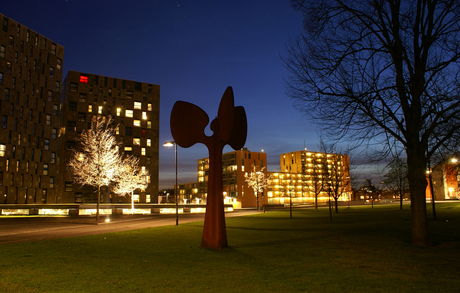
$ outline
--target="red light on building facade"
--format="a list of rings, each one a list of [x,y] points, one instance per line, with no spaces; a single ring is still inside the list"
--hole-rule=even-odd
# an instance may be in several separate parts
[[[88,77],[86,76],[80,76],[80,82],[83,83],[88,83]]]

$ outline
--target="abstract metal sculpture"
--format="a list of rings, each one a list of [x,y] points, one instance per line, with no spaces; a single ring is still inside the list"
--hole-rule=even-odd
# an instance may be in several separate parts
[[[214,133],[210,136],[205,135],[205,129],[209,122],[209,117],[201,108],[193,104],[182,101],[177,101],[174,106],[171,113],[170,122],[171,132],[175,142],[181,147],[186,148],[193,146],[196,143],[202,143],[207,146],[209,153],[209,169],[206,212],[201,246],[214,249],[221,249],[227,246],[227,240],[223,199],[222,155],[222,152],[225,145],[230,145],[233,149],[238,150],[244,146],[247,135],[247,123],[246,114],[244,108],[240,106],[235,107],[232,87],[228,87],[222,97],[219,107],[217,116],[211,123],[210,128]]]

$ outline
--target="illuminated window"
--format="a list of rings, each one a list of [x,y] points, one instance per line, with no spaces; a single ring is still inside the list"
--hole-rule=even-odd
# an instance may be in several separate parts
[[[0,144],[0,157],[4,157],[5,155],[6,149],[6,145],[2,144]]]
[[[139,120],[134,120],[133,125],[137,127],[140,127],[141,125],[141,121]]]
[[[148,106],[147,109],[148,111],[152,111],[152,105],[153,104],[149,103],[146,105]]]
[[[137,109],[141,110],[142,108],[142,103],[140,102],[134,102],[134,109]]]
[[[116,113],[117,116],[120,116],[121,112],[121,108],[117,108]]]
[[[83,83],[88,83],[88,77],[86,76],[81,75],[80,78],[80,82]]]
[[[115,130],[116,130],[116,135],[119,135],[119,127],[117,126]]]
[[[92,105],[88,105],[88,112],[92,112]]]
[[[146,155],[146,149],[145,148],[141,148],[141,155],[144,156]]]
[[[125,112],[125,116],[128,117],[133,117],[133,110],[126,110]]]
[[[44,164],[43,167],[43,175],[48,175],[48,164]]]
[[[133,145],[140,145],[140,138],[133,138]]]
[[[139,202],[139,195],[137,194],[133,194],[133,201],[135,202]]]
[[[98,109],[98,114],[102,114],[102,112],[103,106],[99,106]]]
[[[142,112],[142,119],[145,120],[147,119],[147,113],[146,112]]]
[[[151,145],[151,139],[147,139],[147,146],[150,147]]]
[[[125,146],[124,149],[125,152],[131,152],[132,151],[132,147],[130,146]]]
[[[147,128],[149,128],[150,130],[151,126],[151,121],[147,121]]]
[[[150,194],[146,194],[146,203],[150,203],[151,201]]]

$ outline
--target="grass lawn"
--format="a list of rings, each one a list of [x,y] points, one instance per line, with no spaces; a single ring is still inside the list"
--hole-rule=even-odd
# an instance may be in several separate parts
[[[460,203],[437,204],[438,221],[430,221],[429,226],[433,247],[419,247],[411,244],[411,218],[408,204],[401,212],[398,205],[379,206],[341,207],[330,223],[327,209],[320,209],[317,213],[312,209],[294,210],[293,219],[289,218],[289,211],[279,211],[243,217],[227,218],[227,232],[230,248],[219,251],[200,248],[203,222],[98,235],[0,246],[0,292],[460,292]]]

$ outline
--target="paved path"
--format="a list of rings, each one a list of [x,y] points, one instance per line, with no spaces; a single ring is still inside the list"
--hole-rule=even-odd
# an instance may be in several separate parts
[[[0,245],[43,240],[73,237],[131,230],[171,225],[175,225],[176,222],[175,215],[161,215],[137,216],[123,215],[125,216],[110,217],[111,221],[95,224],[95,218],[80,217],[76,218],[64,217],[0,217]],[[179,224],[204,220],[204,214],[179,214]],[[226,213],[226,217],[232,217],[260,213],[254,210],[238,210],[230,213]],[[106,219],[104,216],[100,219]]]

